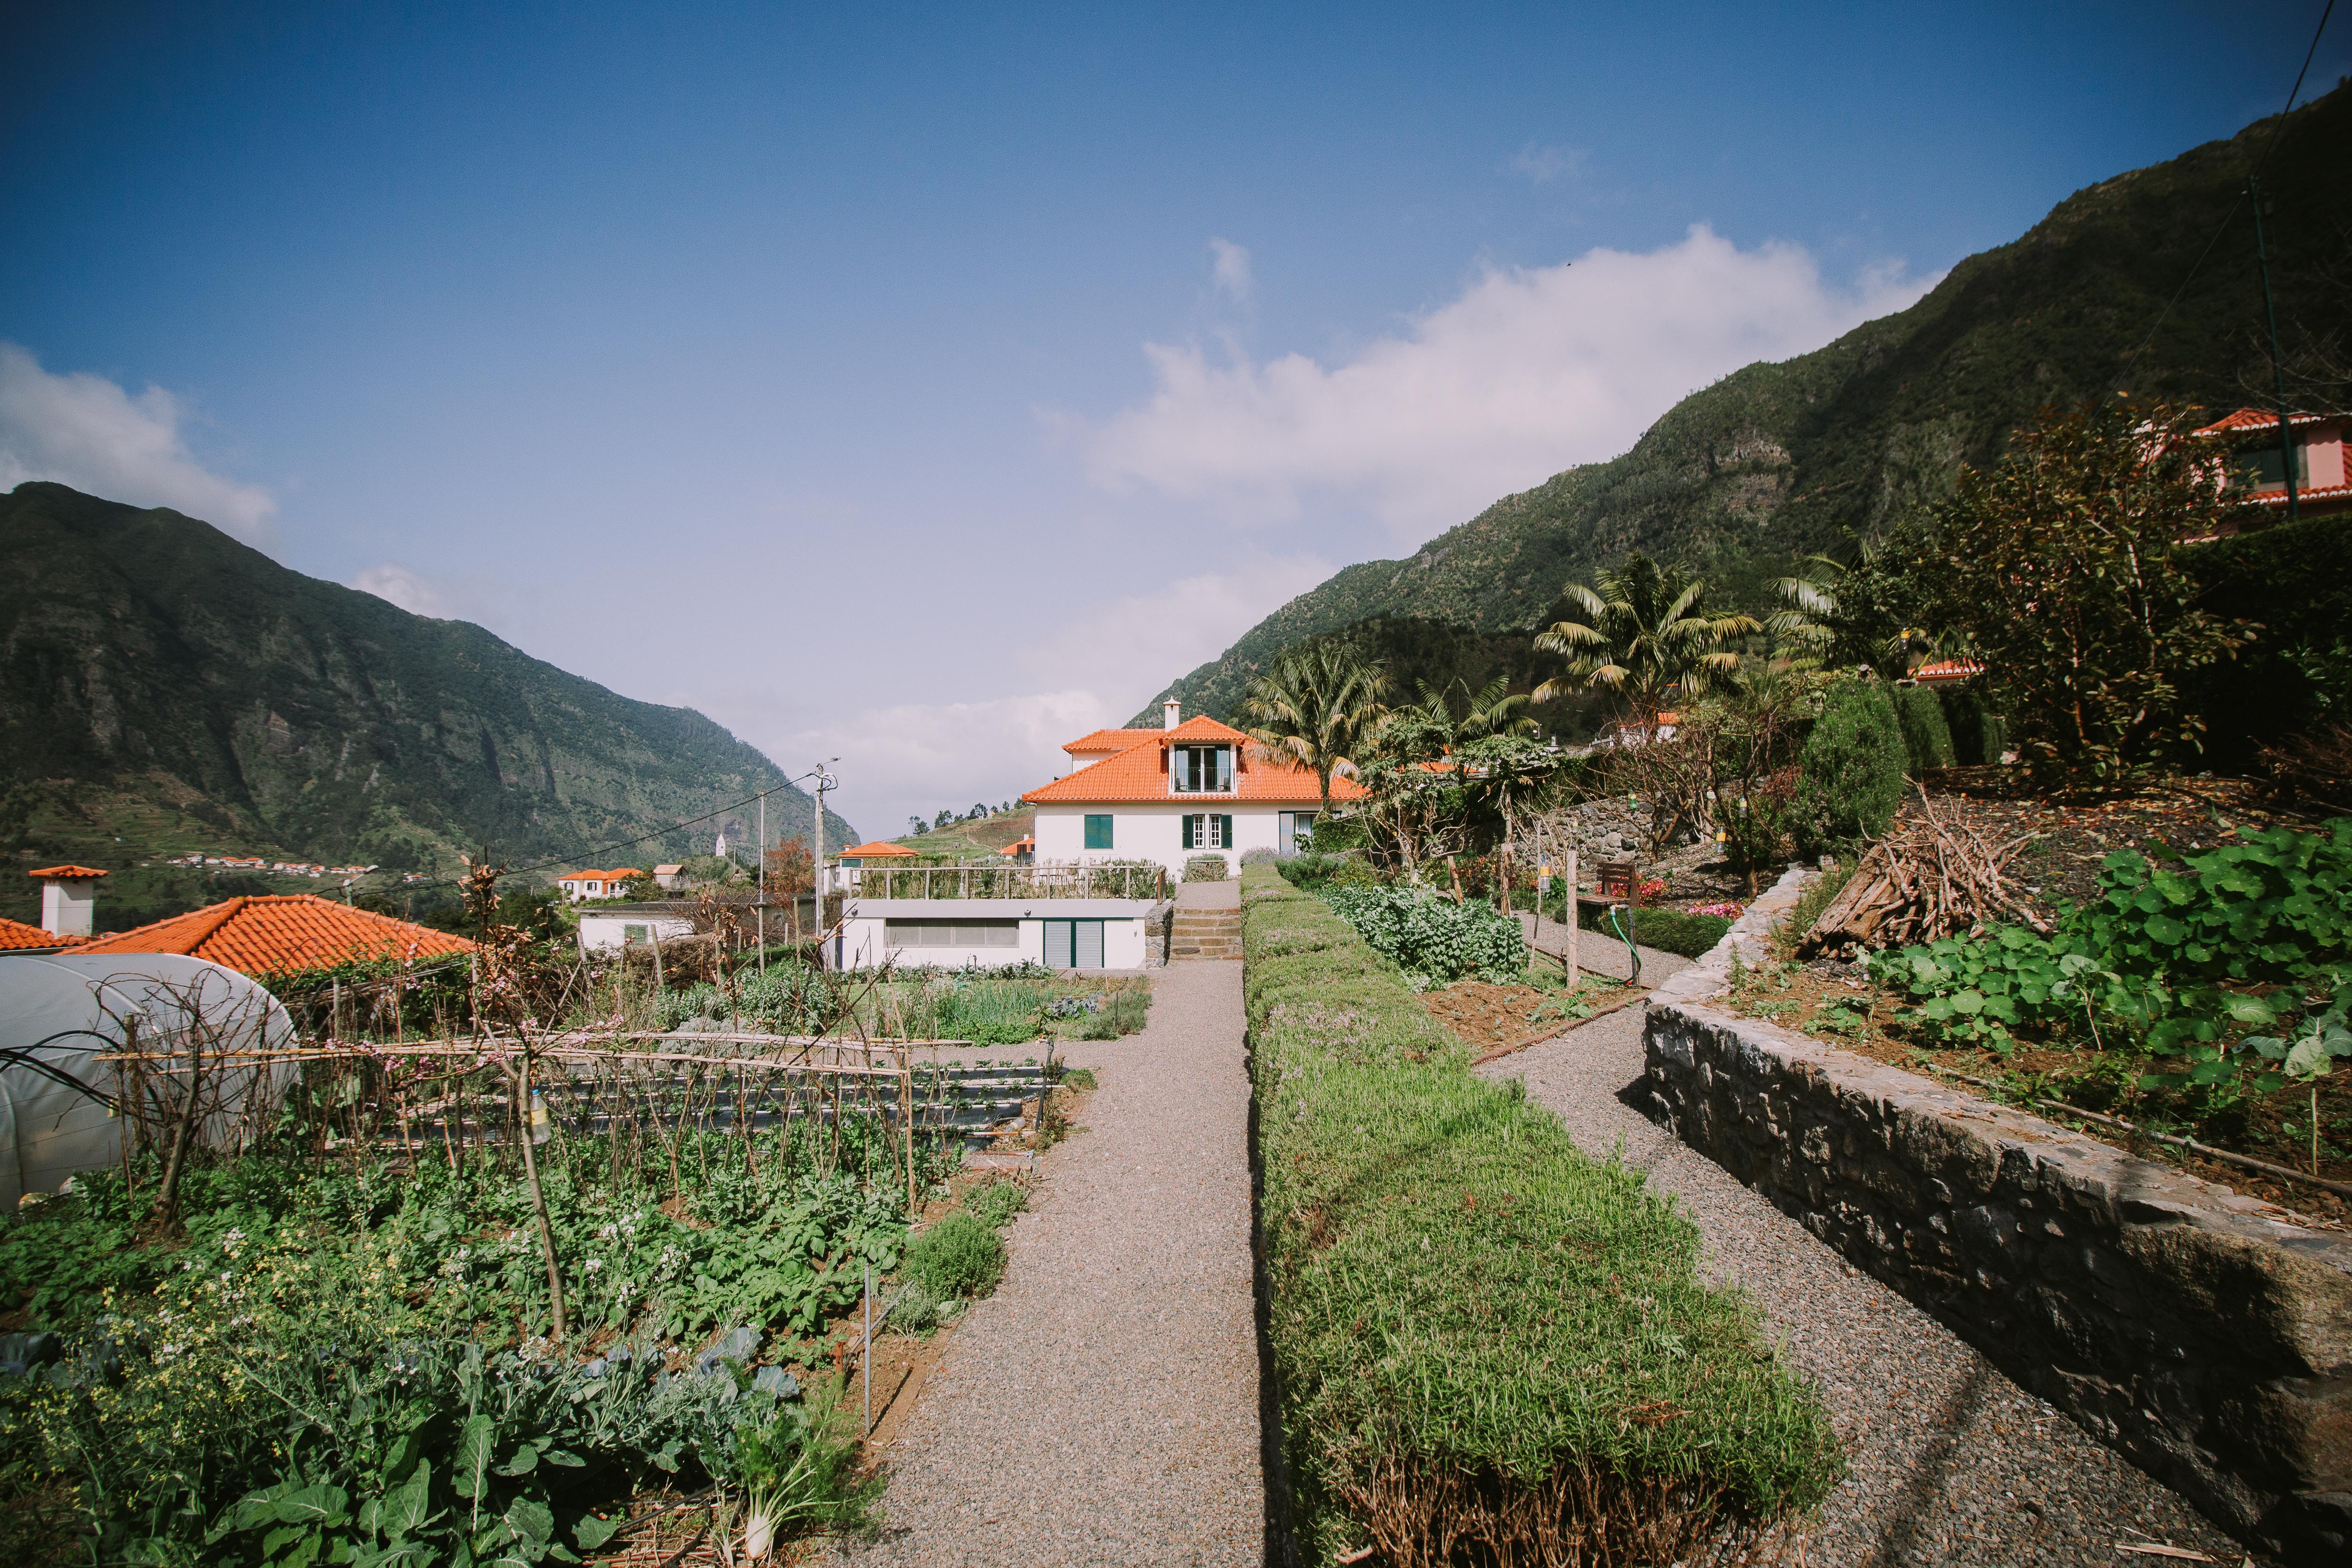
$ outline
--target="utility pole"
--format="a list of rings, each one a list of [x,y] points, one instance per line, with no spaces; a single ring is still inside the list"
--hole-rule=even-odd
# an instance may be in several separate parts
[[[2297,520],[2297,494],[2290,416],[2285,394],[2263,224],[2263,202],[2254,180],[2249,179],[2248,193],[2252,204],[2260,272],[2263,290],[2277,404],[2288,523]]]
[[[825,792],[838,781],[826,771],[826,764],[821,761],[814,769],[814,799],[815,803],[813,847],[813,932],[821,936],[824,930],[824,802]],[[821,947],[818,957],[819,967],[824,966]]]
[[[759,972],[764,977],[765,967],[764,913],[766,903],[764,886],[764,872],[768,845],[764,821],[765,789],[759,795],[759,852],[755,916],[759,951]]]

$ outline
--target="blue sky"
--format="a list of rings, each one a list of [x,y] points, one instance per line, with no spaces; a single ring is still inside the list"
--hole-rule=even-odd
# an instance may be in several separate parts
[[[1750,360],[1800,352],[1913,298],[1965,254],[2012,238],[2072,191],[2273,113],[2309,40],[2317,4],[2173,5],[1113,9],[460,7],[13,7],[11,89],[0,110],[0,483],[35,476],[210,517],[297,569],[486,624],[531,653],[636,697],[698,706],[790,767],[840,754],[843,811],[869,831],[899,830],[908,811],[1002,799],[1054,775],[1060,739],[1124,716],[1269,610],[1349,560],[1402,553],[1501,494],[1622,448],[1675,397]],[[2342,22],[2322,44],[2306,97],[2352,68]]]

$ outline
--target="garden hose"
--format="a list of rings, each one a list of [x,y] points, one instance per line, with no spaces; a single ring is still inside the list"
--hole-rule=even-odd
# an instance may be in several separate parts
[[[1625,945],[1629,959],[1630,972],[1627,983],[1629,987],[1638,986],[1642,964],[1639,951],[1633,937],[1618,922],[1619,911],[1627,909],[1626,905],[1612,904],[1609,909],[1609,917],[1612,930]]]

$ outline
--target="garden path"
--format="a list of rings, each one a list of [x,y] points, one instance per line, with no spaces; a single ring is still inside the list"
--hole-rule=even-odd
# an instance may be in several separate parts
[[[1631,968],[1622,940],[1605,933],[1583,929],[1578,935],[1578,961],[1580,972],[1595,974],[1622,981],[1630,977]],[[1650,947],[1636,945],[1642,962],[1641,978],[1644,987],[1654,987],[1674,971],[1687,967],[1689,960]],[[1532,945],[1542,952],[1557,955],[1565,953],[1570,934],[1569,925],[1538,915],[1533,917]]]
[[[1147,1029],[1118,1041],[1071,1042],[1066,1059],[1100,1075],[1077,1132],[1044,1156],[1033,1207],[1013,1223],[1004,1283],[959,1326],[900,1438],[883,1453],[891,1469],[879,1541],[835,1550],[851,1564],[1169,1564],[1215,1568],[1265,1561],[1265,1488],[1261,1462],[1241,963],[1197,960],[1157,970]]]
[[[1848,1457],[1850,1474],[1829,1500],[1805,1559],[1814,1568],[1895,1568],[1895,1564],[2070,1564],[2161,1559],[2118,1556],[2117,1543],[2150,1540],[2203,1552],[2218,1563],[2241,1563],[2243,1550],[2179,1498],[2018,1386],[1945,1327],[1857,1269],[1759,1195],[1648,1120],[1619,1096],[1643,1075],[1643,1008],[1631,1008],[1479,1070],[1494,1079],[1524,1078],[1529,1098],[1555,1111],[1587,1152],[1604,1156],[1622,1141],[1624,1158],[1676,1197],[1704,1233],[1711,1269],[1748,1291],[1791,1363],[1819,1382]],[[1652,971],[1645,956],[1644,980],[1663,980],[1668,968]]]

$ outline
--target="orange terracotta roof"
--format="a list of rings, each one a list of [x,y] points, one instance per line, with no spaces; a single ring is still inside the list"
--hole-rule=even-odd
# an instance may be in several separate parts
[[[915,850],[895,842],[877,841],[841,851],[842,859],[853,859],[884,857],[911,857],[917,854]]]
[[[96,938],[80,950],[94,953],[172,952],[210,960],[257,976],[324,967],[355,958],[421,958],[472,950],[476,945],[465,938],[308,894],[244,896],[130,931]]]
[[[2202,436],[2277,429],[2279,422],[2277,412],[2251,408],[2242,408],[2221,419],[2193,432],[2195,435]],[[2346,416],[2312,413],[2290,413],[2289,426],[2295,427],[2328,422]]]
[[[2308,506],[2315,502],[2326,502],[2352,497],[2352,482],[2334,486],[2314,486],[2298,483],[2296,496],[2299,506]],[[2279,488],[2244,497],[2245,500],[2259,506],[2284,508],[2287,499],[2284,488],[2282,485]]]
[[[0,917],[0,951],[61,947],[79,945],[87,939],[78,936],[61,936],[35,925]]]
[[[1167,784],[1164,746],[1136,746],[1022,795],[1021,800],[1033,803],[1196,802],[1204,810],[1218,802],[1274,802],[1319,805],[1321,797],[1316,775],[1300,765],[1244,750],[1232,792],[1171,795]],[[1247,739],[1238,732],[1210,719],[1195,718],[1163,736],[1171,742]],[[1330,795],[1334,802],[1360,799],[1366,792],[1349,779],[1334,777]]]
[[[1087,753],[1093,754],[1116,752],[1144,742],[1159,740],[1165,732],[1160,729],[1101,728],[1066,745],[1062,749],[1071,754]]]
[[[1035,846],[1035,839],[1033,834],[1016,841],[1013,843],[1005,846],[999,851],[1000,855],[1011,857],[1025,852],[1034,852]]]
[[[619,868],[612,870],[583,870],[569,873],[558,879],[559,883],[589,880],[614,881],[626,881],[644,874],[638,868]]]
[[[1912,672],[1912,679],[1929,683],[1962,680],[1981,673],[1985,666],[1978,661],[1960,659],[1939,661],[1921,665]]]
[[[28,872],[26,875],[35,879],[61,880],[104,877],[110,873],[106,871],[68,864],[64,864]]]

